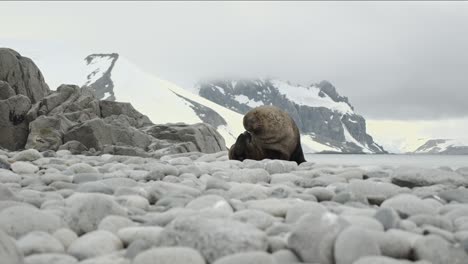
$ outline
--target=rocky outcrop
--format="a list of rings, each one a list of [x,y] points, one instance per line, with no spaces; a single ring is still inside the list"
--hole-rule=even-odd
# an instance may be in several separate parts
[[[0,82],[0,100],[4,100],[9,98],[15,95],[15,92],[10,86],[7,82],[1,81]]]
[[[97,118],[89,120],[74,127],[67,131],[64,137],[64,142],[75,140],[81,143],[88,148],[93,148],[97,150],[102,150],[105,145],[122,145],[140,148],[145,150],[151,142],[151,137],[148,135],[131,126],[124,116],[120,116],[122,123],[114,120],[109,121],[109,120]]]
[[[199,95],[225,107],[242,114],[246,113],[254,107],[260,105],[274,105],[286,111],[295,121],[303,135],[310,135],[314,141],[333,147],[347,153],[360,153],[364,152],[385,153],[384,149],[373,141],[372,137],[366,133],[366,122],[363,117],[354,113],[354,109],[347,98],[338,94],[335,87],[327,81],[323,81],[310,87],[296,86],[289,83],[276,80],[265,80],[253,79],[251,80],[220,80],[206,81],[199,84]],[[314,103],[303,103],[302,95],[306,97],[310,97],[317,101],[316,107]],[[333,108],[347,108],[347,111],[341,111]],[[299,99],[297,93],[302,93]],[[304,91],[295,91],[303,88]],[[356,140],[350,140],[351,136]]]
[[[61,85],[55,92],[44,98],[33,106],[27,114],[27,118],[30,123],[29,127],[30,131],[25,148],[32,148],[44,151],[49,149],[56,150],[64,143],[63,138],[66,132],[72,127],[78,124],[101,116],[100,112],[99,101],[95,98],[93,93],[90,89],[84,88],[80,88],[75,85]]]
[[[55,93],[53,93],[34,105],[28,115],[28,119],[31,120],[36,118],[41,115],[46,115],[51,116],[62,115],[73,122],[83,122],[101,116],[100,111],[99,100],[94,95],[93,91],[88,88],[81,88],[75,85],[66,85],[64,84],[59,87]]]
[[[39,70],[35,67],[35,76],[31,72],[35,66],[33,62],[8,49],[0,49],[0,66],[6,65],[0,72],[6,81],[0,81],[0,146],[12,150],[27,148],[36,149],[40,151],[53,150],[68,150],[75,154],[98,154],[107,153],[111,154],[156,157],[168,154],[197,151],[208,153],[218,152],[226,149],[224,140],[216,130],[207,124],[197,124],[193,125],[179,124],[154,125],[149,118],[136,110],[131,104],[111,101],[100,101],[97,97],[94,89],[86,86],[81,88],[75,85],[61,85],[56,91],[50,92],[42,77]],[[24,75],[18,75],[14,66],[16,63]],[[37,86],[27,86],[32,84]]]
[[[42,151],[49,149],[67,149],[73,152],[92,150],[101,153],[142,156],[157,156],[183,152],[198,151],[210,153],[225,150],[224,141],[216,131],[208,125],[203,124],[191,125],[182,124],[168,125],[154,125],[148,117],[135,110],[131,104],[111,101],[99,101],[92,90],[87,87],[80,88],[73,85],[61,85],[56,93],[50,95],[32,107],[27,116],[31,120],[30,131],[26,148],[34,148]],[[76,142],[70,145],[66,142]]]
[[[152,123],[148,117],[144,115],[139,112],[129,103],[118,102],[112,101],[102,100],[104,101],[99,101],[100,111],[103,118],[109,117],[113,115],[123,115],[127,116],[136,120],[136,127],[142,127],[147,125],[151,125]]]
[[[62,115],[48,116],[42,115],[30,123],[29,132],[25,148],[27,149],[32,148],[36,149],[40,151],[52,150],[56,150],[59,146],[63,144],[63,137],[65,133],[74,123]]]
[[[212,153],[226,150],[225,142],[221,135],[210,125],[203,123],[193,125],[189,125],[182,123],[176,123],[178,124],[155,125],[147,128],[145,131],[149,134],[156,138],[167,140],[172,143],[183,142],[191,142],[197,148],[191,151],[197,151],[205,153]]]
[[[49,88],[45,82],[43,77],[40,71],[31,59],[22,56],[15,51],[7,48],[0,48],[0,146],[11,150],[15,150],[24,147],[28,136],[28,129],[29,123],[25,116],[31,107],[31,104],[39,101],[50,92]]]
[[[30,131],[26,148],[34,148],[41,151],[48,150],[67,149],[75,153],[82,151],[88,153],[92,150],[95,154],[104,153],[140,156],[151,156],[158,157],[164,154],[171,154],[184,152],[197,151],[209,153],[225,150],[224,141],[217,131],[208,125],[203,124],[189,125],[184,124],[164,125],[154,125],[148,117],[135,110],[131,104],[111,101],[99,101],[92,90],[87,87],[80,88],[73,85],[61,85],[57,91],[46,97],[40,102],[33,106],[26,116],[30,121]]]
[[[69,141],[68,141],[59,147],[58,150],[67,150],[71,152],[73,154],[80,154],[86,151],[88,151],[88,148],[81,143],[81,142],[73,140]]]
[[[28,111],[31,107],[31,103],[29,98],[23,95],[16,95],[4,100],[0,100],[0,147],[2,147],[11,150],[16,150],[22,148],[26,142],[28,135],[28,123],[26,119],[26,115]]]
[[[0,81],[6,82],[12,89],[16,95],[23,95],[29,98],[32,103],[36,103],[50,92],[48,85],[47,85],[41,72],[31,59],[22,56],[17,52],[11,49],[5,48],[0,48]],[[0,90],[8,89],[5,86],[0,84]]]

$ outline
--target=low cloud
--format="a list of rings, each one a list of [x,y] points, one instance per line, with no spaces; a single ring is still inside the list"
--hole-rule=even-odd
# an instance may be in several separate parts
[[[4,2],[0,4],[1,13],[0,24],[9,26],[2,28],[2,36],[6,38],[49,41],[58,40],[92,51],[118,52],[144,69],[190,89],[199,79],[228,76],[270,76],[305,84],[328,80],[333,83],[341,94],[347,96],[360,114],[375,119],[442,119],[468,116],[468,109],[464,98],[468,98],[468,51],[468,2],[251,2],[99,2],[56,2],[26,3]]]

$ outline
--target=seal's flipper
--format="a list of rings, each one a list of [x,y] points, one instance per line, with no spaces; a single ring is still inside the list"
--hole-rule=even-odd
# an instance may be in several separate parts
[[[304,162],[306,162],[301,145],[300,140],[299,140],[295,149],[291,155],[290,160],[290,161],[294,161],[298,164],[300,164]]]

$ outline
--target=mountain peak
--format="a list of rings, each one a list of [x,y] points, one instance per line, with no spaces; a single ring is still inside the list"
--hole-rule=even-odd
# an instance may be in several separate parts
[[[376,144],[366,132],[365,118],[355,114],[353,108],[348,102],[348,98],[338,94],[335,87],[329,81],[323,81],[317,85],[306,86],[279,79],[240,79],[236,80],[228,79],[217,79],[212,81],[204,81],[199,83],[199,95],[225,107],[244,115],[253,108],[262,105],[274,105],[286,111],[295,121],[303,135],[303,143],[310,146],[309,150],[314,152],[319,151],[380,153],[385,152],[382,147]]]
[[[86,64],[89,68],[90,73],[87,76],[87,80],[83,86],[89,87],[95,91],[97,98],[107,100],[115,101],[114,84],[111,77],[112,71],[119,56],[117,53],[98,53],[89,55],[85,58]]]
[[[324,80],[319,83],[316,86],[320,88],[321,92],[325,93],[326,94],[336,102],[343,102],[347,104],[354,110],[354,108],[349,102],[348,98],[344,96],[339,95],[337,91],[336,90],[335,86],[332,85],[329,81],[325,80]]]
[[[243,131],[242,122],[242,115],[255,107],[263,105],[274,105],[288,112],[296,122],[301,131],[306,151],[311,152],[328,151],[354,153],[384,153],[384,149],[373,141],[372,137],[366,133],[365,119],[361,116],[355,114],[346,97],[340,96],[336,91],[335,87],[328,82],[322,82],[321,88],[317,85],[307,86],[296,84],[286,80],[260,78],[254,79],[224,79],[206,80],[198,82],[199,90],[199,95],[192,94],[185,90],[167,81],[162,80],[153,75],[140,70],[134,65],[117,54],[92,54],[85,58],[88,69],[87,79],[85,86],[92,87],[99,99],[131,102],[138,109],[148,116],[154,123],[177,122],[195,123],[202,122],[209,123],[215,127],[228,143],[235,141],[236,137]]]
[[[415,149],[412,153],[417,154],[468,154],[468,144],[459,140],[449,139],[429,139],[421,145]]]

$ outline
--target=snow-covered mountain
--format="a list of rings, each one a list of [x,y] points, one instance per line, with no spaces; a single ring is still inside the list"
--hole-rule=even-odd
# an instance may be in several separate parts
[[[51,89],[55,89],[62,83],[82,85],[93,88],[100,99],[113,100],[132,103],[135,108],[149,117],[153,123],[172,123],[183,122],[191,124],[201,122],[212,124],[224,138],[228,147],[235,142],[236,137],[245,130],[242,125],[243,112],[231,107],[226,107],[215,100],[195,94],[168,81],[160,79],[154,74],[145,72],[121,55],[116,53],[96,53],[88,56],[83,50],[77,49],[72,50],[62,46],[55,48],[34,48],[26,43],[19,49],[26,55],[30,54],[44,74]],[[304,87],[297,89],[286,82],[277,81],[283,91],[296,101],[312,105],[319,106],[319,110],[311,114],[310,119],[321,119],[323,115],[331,118],[320,123],[298,122],[298,126],[315,126],[318,133],[309,132],[302,135],[303,150],[310,153],[324,151],[339,152],[355,152],[380,153],[384,150],[371,140],[365,139],[369,136],[361,131],[365,131],[365,120],[361,117],[353,114],[353,109],[345,97],[340,96],[329,87],[321,87],[320,91],[313,87]],[[254,99],[246,95],[239,94],[237,100],[251,107],[270,102]],[[259,86],[259,94],[267,95],[273,91],[272,89],[261,90],[266,87]],[[311,91],[320,95],[315,97],[310,95]],[[332,132],[332,137],[326,134]],[[330,116],[330,111],[335,113]]]
[[[110,54],[93,54],[86,57],[87,73],[84,85],[93,88],[100,99],[121,101],[133,103],[134,107],[144,113],[155,123],[168,123],[181,122],[190,123],[205,122],[214,126],[225,139],[228,146],[234,143],[236,136],[243,132],[242,119],[243,115],[253,107],[265,104],[273,104],[289,112],[297,122],[302,133],[302,142],[305,152],[310,152],[383,153],[384,149],[373,141],[372,137],[365,132],[365,119],[355,113],[347,98],[339,95],[333,86],[327,82],[323,82],[317,85],[308,87],[294,85],[278,80],[233,81],[216,85],[202,84],[199,88],[199,96],[170,82],[160,79],[153,75],[140,70],[137,66],[115,53]],[[217,95],[222,95],[221,100],[217,100],[207,95],[215,95],[206,89],[207,85],[217,91]],[[231,90],[242,91],[232,93]],[[225,98],[230,99],[227,104]]]
[[[302,130],[307,131],[302,136],[304,152],[336,151],[341,152],[350,152],[362,149],[366,152],[380,153],[384,150],[372,140],[366,131],[366,121],[362,116],[350,114],[355,111],[347,98],[339,95],[331,83],[325,82],[309,86],[294,85],[278,80],[272,80],[282,89],[264,87],[265,80],[259,80],[258,90],[238,91],[250,86],[235,85],[244,81],[232,81],[229,89],[225,89],[233,98],[220,93],[211,93],[211,97],[201,93],[201,85],[198,86],[202,98],[170,82],[159,79],[156,75],[144,72],[120,55],[115,53],[98,53],[88,56],[90,52],[66,42],[8,40],[0,38],[1,46],[13,48],[33,60],[42,72],[49,87],[54,90],[62,83],[102,87],[95,92],[102,98],[131,102],[139,110],[149,116],[153,122],[184,122],[188,123],[205,122],[215,125],[224,137],[228,146],[234,142],[236,136],[244,130],[242,126],[242,113],[254,106],[262,104],[279,104],[283,109],[296,111],[302,119],[297,121]],[[377,137],[377,142],[393,153],[409,153],[424,145],[430,138],[418,139],[427,135],[413,135],[409,137],[402,135],[401,139],[395,140],[394,136],[388,137],[387,123],[384,127],[385,132],[373,129],[370,134]],[[223,89],[223,81],[220,85],[212,85],[210,89]],[[316,111],[310,111],[309,106],[317,106]],[[460,149],[459,143],[457,148],[448,147],[449,150]],[[311,122],[307,120],[319,120],[319,122]],[[364,148],[356,148],[359,143]],[[183,87],[189,89],[193,87]]]
[[[468,155],[468,142],[464,142],[459,140],[449,139],[431,139],[427,140],[422,140],[422,144],[417,147],[407,152],[414,154],[434,154],[461,155],[459,154]]]
[[[124,102],[129,102],[137,109],[149,117],[153,123],[175,123],[182,122],[190,124],[204,122],[213,125],[224,138],[228,146],[234,143],[237,136],[243,132],[242,121],[243,116],[240,114],[225,108],[204,98],[194,94],[170,82],[160,79],[153,75],[145,72],[129,61],[115,53],[109,54],[93,54],[86,57],[84,62],[87,67],[86,79],[83,85],[92,88],[95,92],[99,99],[108,100],[114,100]]]
[[[302,135],[302,143],[306,152],[333,152],[356,153],[385,153],[383,147],[377,144],[366,131],[366,120],[361,116],[356,114],[347,97],[339,95],[333,85],[326,81],[308,86],[299,85],[276,79],[255,79],[251,80],[215,80],[200,82],[197,88],[200,95],[225,107],[242,114],[259,105],[275,105],[287,111],[297,123]]]

